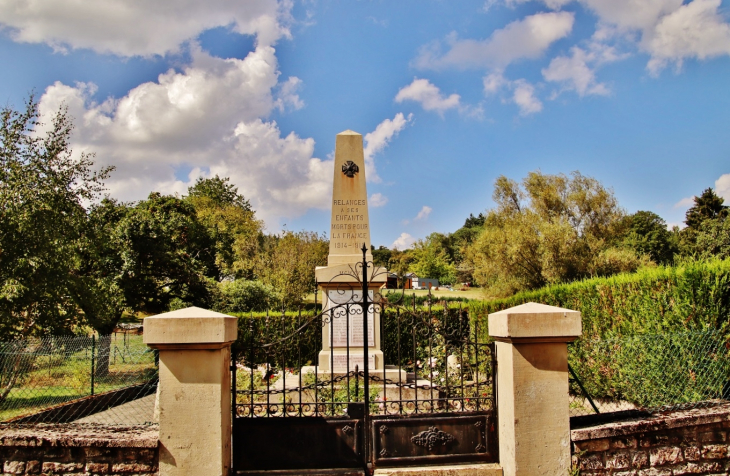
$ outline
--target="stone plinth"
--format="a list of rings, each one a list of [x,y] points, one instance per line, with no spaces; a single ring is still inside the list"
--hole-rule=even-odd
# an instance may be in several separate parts
[[[535,303],[528,303],[489,315],[489,333],[497,342],[498,380],[497,384],[498,394],[499,447],[500,461],[505,476],[531,476],[536,475],[555,476],[568,474],[571,465],[570,444],[567,343],[581,336],[581,318],[579,312]]]
[[[159,350],[159,421],[160,427],[159,476],[205,475],[228,476],[231,459],[231,447],[230,345],[237,337],[237,318],[194,307],[146,318],[144,324],[144,343]]]

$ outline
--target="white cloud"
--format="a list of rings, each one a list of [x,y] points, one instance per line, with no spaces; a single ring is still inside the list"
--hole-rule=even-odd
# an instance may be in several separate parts
[[[96,152],[96,161],[101,165],[115,165],[117,169],[107,183],[111,195],[122,200],[136,200],[144,198],[153,190],[165,193],[184,193],[198,176],[220,175],[228,177],[251,202],[260,217],[275,227],[280,218],[300,215],[312,207],[327,208],[331,187],[332,162],[313,157],[314,141],[291,133],[283,138],[276,123],[265,119],[277,105],[273,95],[279,74],[274,48],[260,45],[244,59],[220,59],[194,48],[191,63],[177,72],[172,70],[160,75],[157,81],[140,84],[120,99],[111,98],[99,104],[92,101],[93,86],[88,84],[65,85],[58,82],[47,88],[40,101],[41,114],[49,114],[65,103],[76,124],[72,145],[76,152]],[[188,178],[179,179],[181,172]]]
[[[374,161],[374,156],[385,148],[412,119],[414,115],[410,114],[406,117],[401,113],[397,113],[392,120],[386,119],[376,126],[375,130],[369,133],[364,136],[364,156],[367,180],[376,183],[382,182],[380,178],[377,174]]]
[[[428,218],[432,211],[432,208],[424,205],[417,215],[414,219],[414,221],[424,220]]]
[[[416,240],[410,234],[403,232],[391,245],[391,247],[400,250],[404,250],[411,247]]]
[[[724,199],[726,205],[730,205],[730,174],[724,174],[715,181],[715,190],[716,194]]]
[[[60,51],[79,48],[88,48],[100,53],[110,53],[122,56],[140,56],[163,55],[170,52],[177,52],[181,44],[194,39],[203,31],[217,27],[228,27],[240,34],[256,35],[259,47],[271,45],[283,36],[290,36],[288,25],[291,21],[292,1],[260,0],[232,1],[228,0],[160,0],[131,2],[127,0],[57,0],[49,1],[3,0],[0,4],[0,24],[9,29],[11,36],[16,42],[45,43]]]
[[[501,72],[496,72],[488,75],[483,78],[483,86],[485,95],[491,95],[497,93],[500,89],[506,85],[509,85],[509,81],[505,78]]]
[[[303,82],[298,77],[290,77],[278,86],[278,92],[276,102],[276,106],[279,111],[283,112],[287,110],[298,110],[304,107],[304,103],[297,94],[297,92]]]
[[[375,193],[370,196],[368,200],[369,206],[376,208],[381,207],[387,204],[389,200],[388,198],[380,193]]]
[[[687,209],[694,205],[694,197],[687,197],[682,199],[678,202],[674,204],[673,208],[676,209]]]
[[[611,92],[606,85],[596,81],[595,74],[588,63],[595,60],[593,55],[578,47],[572,47],[570,56],[560,56],[553,58],[547,68],[542,69],[542,76],[548,81],[561,83],[564,90],[575,90],[581,98],[586,95],[606,95]]]
[[[581,4],[593,11],[599,18],[596,39],[602,41],[599,37],[609,30],[626,40],[630,41],[650,56],[646,68],[653,74],[657,74],[668,65],[673,64],[680,68],[684,60],[690,58],[703,59],[730,54],[730,24],[721,12],[722,0],[576,0]],[[544,5],[557,10],[572,0],[541,0]],[[532,0],[505,0],[507,6],[527,2]]]
[[[503,68],[515,60],[523,58],[537,58],[554,42],[565,37],[571,32],[574,21],[574,14],[569,12],[536,13],[509,24],[504,28],[496,31],[486,40],[458,39],[452,34],[447,40],[450,49],[442,55],[440,43],[434,43],[423,48],[414,62],[415,66],[422,69],[444,69],[449,67],[468,68]]]
[[[684,59],[691,58],[703,59],[723,55],[730,55],[730,26],[718,12],[722,0],[694,0],[667,15],[662,17],[654,29],[646,33],[643,39],[643,45],[652,56],[647,66],[652,73],[656,74],[668,64],[673,62],[680,68]]]
[[[525,116],[539,112],[542,110],[543,106],[542,102],[535,96],[535,87],[523,79],[514,81],[515,85],[512,99],[515,104],[517,104],[520,109],[520,114]]]
[[[395,97],[395,101],[399,103],[408,100],[419,102],[425,111],[436,111],[440,114],[449,109],[460,107],[460,96],[457,94],[452,94],[445,98],[441,93],[439,88],[431,83],[426,79],[421,79],[415,78],[411,84],[400,89]]]

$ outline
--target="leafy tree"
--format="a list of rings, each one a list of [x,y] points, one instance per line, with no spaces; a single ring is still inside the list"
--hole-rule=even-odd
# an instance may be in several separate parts
[[[371,244],[371,249],[373,257],[373,261],[374,265],[387,268],[392,255],[392,251],[386,247],[381,245],[377,249]]]
[[[700,225],[700,229],[696,236],[696,240],[695,244],[698,256],[705,259],[715,258],[724,259],[730,258],[730,218],[721,219],[707,220]]]
[[[551,175],[536,171],[528,174],[521,184],[502,175],[496,180],[493,198],[497,206],[486,215],[483,229],[476,240],[466,248],[466,256],[474,269],[474,279],[494,296],[507,295],[518,291],[610,272],[633,270],[650,262],[630,250],[609,252],[617,238],[624,213],[612,193],[593,178],[574,172],[569,177],[563,174]]]
[[[92,155],[73,156],[69,143],[72,130],[72,123],[65,109],[58,110],[47,125],[41,124],[36,101],[30,97],[23,112],[7,107],[0,109],[0,338],[4,340],[23,337],[33,334],[58,334],[72,331],[81,317],[79,310],[71,295],[69,276],[75,266],[86,220],[86,214],[83,203],[93,201],[103,189],[103,181],[113,168],[93,171]]]
[[[329,249],[329,242],[323,237],[314,232],[296,232],[287,231],[279,235],[270,235],[264,237],[262,249],[257,258],[255,269],[257,279],[276,290],[282,300],[282,307],[292,307],[300,304],[304,296],[315,289],[315,266],[326,266]]]
[[[638,254],[646,254],[657,264],[670,264],[678,250],[677,236],[667,229],[666,222],[655,213],[648,211],[639,211],[624,218],[624,225],[626,229],[623,243]]]
[[[388,263],[388,270],[396,274],[398,278],[398,287],[401,288],[404,286],[404,277],[409,271],[410,265],[413,259],[411,250],[402,250],[393,249],[391,252],[391,256]]]
[[[414,244],[411,251],[411,259],[409,270],[420,277],[427,278],[438,279],[440,284],[454,284],[456,277],[456,269],[448,252],[448,248],[449,240],[447,236],[439,233],[432,233],[424,240],[417,240]]]
[[[219,279],[252,278],[256,255],[260,244],[263,223],[255,217],[255,213],[246,199],[238,193],[238,189],[229,182],[228,178],[222,179],[217,176],[209,179],[199,178],[194,186],[189,188],[186,200],[193,205],[199,220],[207,229],[215,243],[215,260],[220,273]]]
[[[191,204],[177,197],[153,193],[128,210],[114,228],[114,238],[120,257],[117,273],[128,306],[133,310],[157,313],[167,310],[170,302],[174,298],[202,307],[210,307],[210,281],[220,275],[215,263],[215,243],[205,226],[198,220],[196,211]]]
[[[251,281],[239,279],[234,281],[225,281],[220,284],[222,297],[221,302],[219,307],[222,312],[236,312],[265,311],[272,308],[281,301],[279,296],[272,286],[263,283],[255,280]]]
[[[232,205],[248,211],[252,211],[250,202],[238,193],[238,189],[234,185],[229,183],[229,177],[221,178],[217,175],[212,178],[205,178],[199,177],[194,185],[188,188],[188,197],[193,198],[205,198],[209,199],[220,206]]]
[[[685,222],[688,228],[695,230],[699,230],[701,224],[707,220],[722,219],[728,216],[728,207],[724,205],[724,201],[722,197],[717,196],[712,188],[706,188],[699,197],[694,196],[694,205],[687,210]]]

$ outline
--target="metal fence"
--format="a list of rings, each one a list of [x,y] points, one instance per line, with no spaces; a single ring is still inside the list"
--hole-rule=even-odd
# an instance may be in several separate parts
[[[577,342],[570,348],[570,411],[572,416],[635,410],[653,413],[663,411],[704,407],[727,401],[730,395],[730,345],[725,335],[718,331],[695,332],[629,336],[611,339]]]
[[[157,354],[143,343],[141,334],[123,332],[102,336],[57,336],[0,343],[0,422],[7,424],[38,423],[65,423],[140,424],[153,422],[154,402],[158,378]]]

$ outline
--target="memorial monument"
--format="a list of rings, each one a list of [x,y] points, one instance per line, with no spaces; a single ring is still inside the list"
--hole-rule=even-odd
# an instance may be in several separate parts
[[[369,300],[373,299],[387,280],[387,271],[383,268],[375,268],[372,263],[370,232],[362,135],[348,129],[336,136],[328,266],[315,269],[318,286],[323,292],[323,309],[327,311],[339,305],[350,303],[348,316],[347,308],[340,307],[329,322],[323,323],[322,331],[323,345],[318,361],[320,372],[343,373],[354,370],[356,366],[363,370],[364,354],[363,316],[359,304],[362,299],[362,246],[366,247],[366,258],[369,263],[367,271]],[[368,362],[369,372],[383,375],[385,367],[381,349],[380,314],[378,306],[370,306],[367,315]],[[393,373],[397,374],[398,370],[394,369],[385,374]]]

